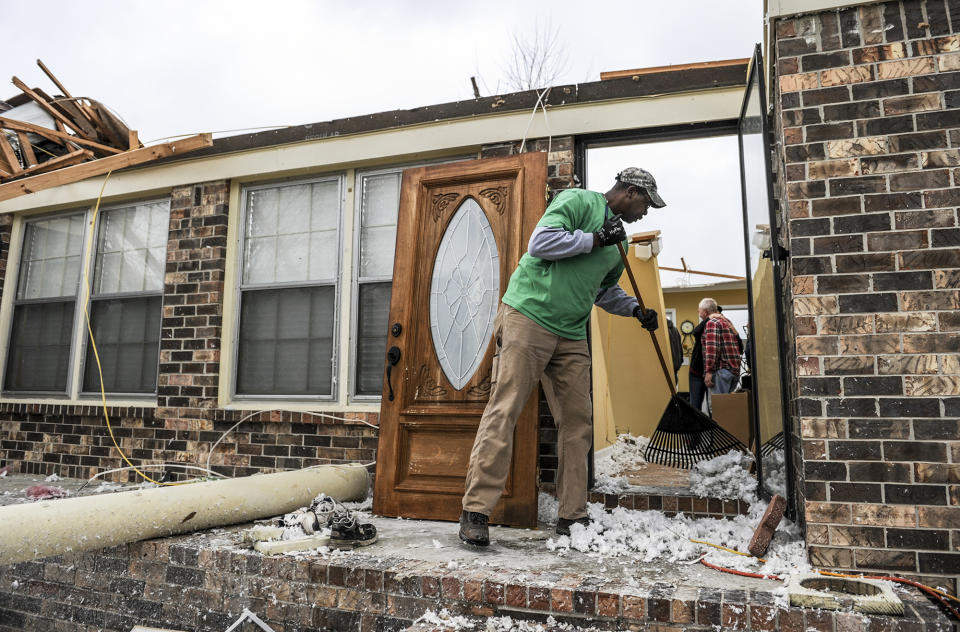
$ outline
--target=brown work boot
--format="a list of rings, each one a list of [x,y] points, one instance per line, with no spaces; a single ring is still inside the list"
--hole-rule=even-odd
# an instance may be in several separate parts
[[[471,545],[484,547],[489,545],[488,516],[481,513],[462,511],[460,518],[459,538],[464,542]]]
[[[589,525],[590,521],[588,517],[584,517],[576,519],[568,519],[559,517],[556,525],[555,532],[558,535],[563,535],[570,536],[570,529],[573,524],[579,524],[585,527]]]

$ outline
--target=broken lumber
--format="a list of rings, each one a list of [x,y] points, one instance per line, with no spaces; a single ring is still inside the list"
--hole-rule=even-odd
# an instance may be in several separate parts
[[[115,170],[140,164],[169,156],[182,154],[213,145],[212,134],[206,133],[171,142],[129,151],[64,168],[48,173],[0,184],[0,201],[9,199],[38,191],[79,181]]]
[[[30,123],[21,121],[17,121],[0,116],[0,127],[20,132],[28,132],[33,133],[58,143],[63,144],[67,141],[102,151],[111,154],[122,154],[122,150],[106,145],[76,136]]]
[[[79,497],[0,507],[0,566],[71,552],[96,550],[152,538],[167,536],[234,524],[285,514],[307,505],[321,492],[340,501],[364,499],[368,493],[369,475],[363,465],[324,465],[300,470],[229,479]]]

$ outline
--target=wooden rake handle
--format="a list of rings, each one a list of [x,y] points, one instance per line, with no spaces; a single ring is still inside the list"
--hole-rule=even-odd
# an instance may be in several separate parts
[[[669,371],[655,331],[649,331],[650,335],[666,380],[672,396],[677,394],[676,387],[673,377]],[[645,311],[645,306],[623,246],[620,241],[616,244],[623,262],[636,298],[641,309]]]

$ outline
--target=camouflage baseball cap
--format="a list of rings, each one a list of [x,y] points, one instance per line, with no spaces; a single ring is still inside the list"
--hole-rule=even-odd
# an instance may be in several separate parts
[[[631,167],[623,170],[616,176],[616,180],[624,183],[642,188],[646,191],[651,201],[651,205],[656,208],[661,208],[667,205],[658,194],[656,181],[650,172],[636,167]]]

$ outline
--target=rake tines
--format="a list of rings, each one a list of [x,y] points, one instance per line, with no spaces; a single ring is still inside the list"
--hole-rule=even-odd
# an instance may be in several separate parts
[[[697,462],[714,458],[727,453],[731,449],[747,452],[746,446],[738,439],[718,425],[711,419],[679,397],[672,398],[645,451],[644,458],[649,462],[675,467],[689,469]]]
[[[785,443],[784,434],[782,431],[776,435],[761,446],[761,456],[767,456],[776,451],[785,449]]]

